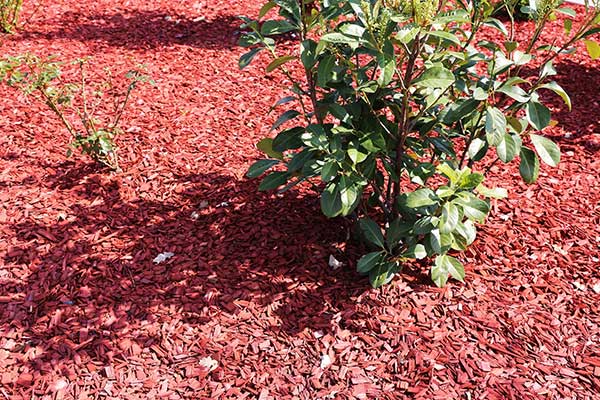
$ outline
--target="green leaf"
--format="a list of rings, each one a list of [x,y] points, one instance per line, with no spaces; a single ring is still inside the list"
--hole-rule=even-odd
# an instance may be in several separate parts
[[[286,122],[291,120],[295,118],[301,114],[298,111],[294,110],[288,110],[279,116],[278,118],[272,126],[270,130],[275,130],[285,123]]]
[[[422,244],[415,244],[417,245],[410,246],[408,250],[404,253],[401,255],[404,257],[414,259],[419,259],[417,260],[423,259],[428,256],[427,255],[426,247]]]
[[[316,52],[317,44],[313,40],[307,39],[301,43],[300,51],[300,55],[302,63],[306,70],[310,70],[316,63],[318,54],[317,56]]]
[[[508,37],[509,35],[508,31],[505,25],[499,19],[489,17],[484,23],[484,25],[494,28],[501,32],[505,37]]]
[[[284,184],[285,184],[290,176],[288,172],[281,171],[277,171],[271,173],[265,177],[259,186],[258,190],[263,191],[275,189]]]
[[[328,182],[334,179],[337,175],[339,168],[338,163],[335,161],[329,161],[323,165],[321,172],[321,178],[324,182]]]
[[[402,238],[408,236],[413,226],[410,222],[403,221],[399,218],[392,221],[386,231],[386,241],[390,249],[392,249],[398,245],[401,242]]]
[[[457,36],[449,32],[440,30],[433,30],[428,32],[429,36],[439,38],[450,42],[459,46],[461,45],[461,42]]]
[[[296,149],[301,147],[302,145],[301,135],[304,133],[304,128],[300,127],[294,127],[289,129],[281,131],[275,138],[272,143],[272,147],[275,151],[282,152],[288,150]]]
[[[526,116],[528,121],[532,126],[535,129],[539,131],[546,127],[550,123],[551,115],[550,111],[547,107],[540,103],[532,100],[527,103],[526,110]]]
[[[495,91],[505,94],[520,103],[524,103],[528,102],[530,98],[528,94],[522,89],[518,86],[514,85],[504,85]]]
[[[521,159],[519,169],[520,174],[523,179],[526,183],[532,183],[536,181],[539,175],[540,166],[538,157],[535,152],[530,149],[526,147],[522,147],[520,154]]]
[[[276,6],[276,3],[272,1],[268,1],[268,2],[264,4],[260,10],[258,15],[258,19],[262,19],[272,8]]]
[[[265,138],[261,140],[256,145],[258,149],[269,156],[269,157],[280,160],[283,160],[283,154],[280,152],[274,150],[273,147],[273,139],[269,138]]]
[[[484,157],[488,150],[488,146],[487,142],[479,138],[475,138],[469,146],[468,151],[469,158],[475,161],[479,161]]]
[[[591,40],[584,40],[586,47],[588,53],[592,59],[593,60],[600,58],[600,45],[598,42]]]
[[[458,183],[460,177],[458,173],[447,163],[440,163],[436,168],[437,171],[441,173],[449,179],[450,183],[454,185]]]
[[[554,81],[547,83],[540,86],[540,88],[543,88],[551,90],[561,97],[570,110],[572,109],[571,100],[569,96],[566,92],[559,84]]]
[[[359,164],[367,158],[367,154],[363,153],[359,150],[356,148],[349,148],[347,152],[349,157],[355,165]]]
[[[487,198],[491,198],[502,199],[508,197],[508,193],[506,189],[504,188],[488,188],[484,185],[480,184],[476,189],[478,193],[482,196]]]
[[[296,57],[291,55],[285,55],[287,56],[282,56],[277,58],[270,63],[266,68],[266,72],[269,73],[276,69],[277,68],[292,60],[296,59]]]
[[[319,63],[317,71],[317,85],[324,88],[329,81],[332,77],[333,68],[335,67],[336,58],[332,56],[325,56]]]
[[[331,32],[333,33],[328,33],[322,36],[321,40],[325,42],[339,44],[346,44],[356,46],[361,42],[355,37],[350,37],[338,32]]]
[[[403,44],[407,44],[414,40],[419,32],[420,31],[420,27],[412,25],[408,25],[400,28],[396,34],[394,38]]]
[[[240,69],[243,69],[250,64],[253,59],[260,51],[264,49],[264,47],[258,47],[253,49],[252,49],[240,57],[238,63]]]
[[[406,206],[410,208],[417,208],[424,207],[432,205],[437,204],[437,197],[431,189],[427,188],[422,188],[416,190],[412,192],[407,193],[405,203]]]
[[[373,244],[381,248],[384,248],[384,239],[380,228],[377,223],[367,217],[359,220],[360,227],[364,234],[366,239]]]
[[[373,288],[377,288],[388,283],[392,280],[398,269],[395,262],[387,262],[385,263],[381,263],[369,272],[369,279],[371,284]]]
[[[289,18],[297,25],[301,25],[301,14],[300,3],[296,0],[273,0],[281,9],[280,14],[281,14]]]
[[[498,156],[502,162],[507,163],[513,160],[519,152],[520,148],[517,146],[517,142],[513,138],[513,136],[507,133],[503,137],[501,142],[498,144],[496,149]]]
[[[449,202],[444,204],[442,208],[442,214],[439,227],[441,233],[449,233],[453,231],[456,227],[460,220],[462,216],[460,210],[457,206]]]
[[[471,173],[470,168],[466,168],[461,171],[460,179],[458,183],[459,188],[469,190],[473,189],[483,182],[484,178],[483,174],[477,173]]]
[[[558,73],[557,72],[553,65],[552,61],[548,61],[547,64],[546,62],[540,72],[540,78],[544,78],[550,76],[556,75]]]
[[[264,36],[277,35],[292,31],[299,29],[294,25],[285,20],[268,20],[264,21],[261,27],[261,34]]]
[[[530,134],[531,141],[534,146],[537,153],[543,162],[553,167],[556,167],[560,161],[560,150],[558,146],[551,140],[539,135],[534,134]]]
[[[440,255],[437,256],[434,264],[431,269],[431,277],[434,283],[439,287],[443,287],[447,283],[448,275],[450,275],[454,278],[462,282],[464,282],[465,273],[463,265],[454,257],[447,255]]]
[[[363,274],[367,273],[381,263],[385,254],[384,252],[378,251],[376,252],[372,252],[365,255],[360,258],[357,264],[357,272]]]
[[[249,178],[255,178],[263,174],[267,170],[280,162],[279,160],[265,159],[261,159],[252,164],[245,175]]]
[[[330,182],[322,193],[320,201],[322,211],[327,217],[332,218],[340,214],[343,208],[341,200],[339,188],[336,182]]]
[[[342,210],[341,215],[345,216],[351,213],[358,204],[360,192],[357,187],[350,179],[345,176],[341,176],[340,180],[338,184],[339,188],[340,198],[342,205]]]
[[[445,89],[452,85],[455,81],[455,78],[452,72],[442,66],[434,66],[425,70],[413,83],[428,88],[436,88]]]
[[[492,146],[497,146],[502,140],[506,132],[506,126],[507,122],[505,117],[501,110],[497,108],[493,107],[488,107],[486,111],[486,116],[485,127],[487,142]]]
[[[303,150],[294,154],[292,158],[287,165],[288,172],[295,172],[303,169],[305,164],[312,159],[313,155],[312,150],[308,148],[304,148]]]
[[[453,200],[454,203],[462,207],[465,216],[473,221],[480,222],[484,221],[490,209],[489,204],[485,201],[478,198],[471,193],[467,192],[461,192],[455,200]]]
[[[474,224],[471,220],[467,220],[458,224],[454,233],[453,234],[456,242],[456,237],[459,236],[463,239],[458,244],[462,247],[457,250],[464,250],[468,246],[473,243],[476,238],[476,229]]]

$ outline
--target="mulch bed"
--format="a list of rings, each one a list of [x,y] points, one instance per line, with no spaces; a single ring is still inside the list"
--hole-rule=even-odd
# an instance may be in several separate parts
[[[145,64],[158,87],[140,86],[122,121],[126,131],[119,139],[124,172],[116,174],[101,170],[83,157],[64,158],[69,136],[46,108],[3,86],[0,90],[0,393],[0,399],[155,399],[284,399],[422,398],[427,399],[592,399],[600,393],[600,132],[600,63],[590,61],[582,51],[558,62],[558,81],[571,93],[575,108],[570,113],[556,100],[554,109],[559,125],[545,131],[562,145],[563,160],[557,169],[544,167],[538,184],[529,186],[519,182],[517,165],[495,169],[492,181],[510,189],[510,198],[497,202],[475,245],[461,257],[468,267],[466,284],[451,281],[445,289],[434,288],[423,269],[406,273],[381,290],[373,290],[353,271],[358,249],[346,240],[345,224],[320,216],[316,195],[302,189],[279,195],[256,193],[257,182],[244,179],[245,169],[260,155],[253,145],[266,133],[275,116],[265,112],[281,95],[281,75],[264,76],[265,59],[240,72],[236,60],[245,50],[236,46],[239,15],[256,15],[261,3],[240,1],[40,1],[40,9],[26,2],[23,18],[29,21],[17,35],[0,37],[1,54],[54,54],[66,62],[90,54],[95,72],[109,66],[117,77],[137,63]],[[335,270],[327,265],[330,254],[346,265]],[[175,255],[159,264],[152,261],[164,251]],[[552,25],[560,32],[561,20]]]

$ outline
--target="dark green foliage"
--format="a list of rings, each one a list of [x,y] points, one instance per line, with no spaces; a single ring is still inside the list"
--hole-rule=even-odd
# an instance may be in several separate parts
[[[261,20],[271,8],[279,10],[279,19],[258,22],[244,17],[246,33],[239,43],[251,49],[239,61],[243,68],[259,53],[268,53],[272,58],[266,72],[281,71],[292,83],[291,94],[276,107],[286,107],[271,129],[278,132],[273,139],[263,139],[258,146],[270,159],[256,161],[247,174],[253,178],[275,167],[262,181],[260,190],[290,187],[305,180],[321,190],[321,208],[326,217],[357,216],[359,234],[369,251],[357,263],[358,272],[367,275],[375,288],[390,281],[399,270],[415,259],[431,259],[431,278],[436,285],[443,286],[449,277],[462,281],[465,275],[463,265],[451,254],[465,250],[476,238],[476,225],[484,223],[490,208],[490,199],[506,197],[506,189],[486,187],[483,182],[492,164],[519,159],[522,178],[530,184],[539,176],[540,161],[555,167],[560,157],[559,146],[538,133],[551,123],[549,110],[542,102],[539,91],[545,88],[558,94],[570,107],[569,95],[551,78],[556,73],[551,62],[559,54],[568,53],[578,41],[594,33],[599,21],[598,12],[590,9],[576,28],[572,23],[565,23],[565,37],[549,45],[540,43],[540,34],[555,12],[572,13],[552,0],[535,1],[526,10],[536,23],[531,37],[519,44],[514,39],[515,28],[493,17],[495,6],[485,1],[389,0],[312,2],[310,7],[295,0],[271,0],[262,8]],[[281,53],[272,35],[297,30],[301,41],[297,52]],[[480,29],[485,26],[498,30],[503,37],[497,43],[478,39]],[[521,70],[540,65],[538,77],[523,79]],[[292,62],[305,71],[293,75],[287,68]]]

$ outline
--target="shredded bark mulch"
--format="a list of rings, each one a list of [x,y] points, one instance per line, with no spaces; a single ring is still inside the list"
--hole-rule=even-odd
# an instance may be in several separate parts
[[[321,216],[316,196],[304,188],[281,195],[257,193],[257,182],[244,179],[245,170],[260,155],[253,145],[266,134],[275,116],[266,111],[282,94],[283,76],[263,74],[266,58],[240,72],[236,60],[245,50],[236,45],[240,27],[236,15],[256,15],[261,2],[228,1],[40,1],[40,9],[27,2],[23,13],[26,23],[16,35],[0,37],[1,54],[55,55],[66,63],[91,54],[92,75],[100,80],[104,68],[111,68],[115,81],[136,64],[144,64],[158,86],[140,85],[123,117],[124,133],[118,138],[123,173],[110,173],[80,157],[65,158],[69,136],[48,108],[2,85],[0,91],[0,398],[13,399],[205,399],[397,399],[593,399],[600,393],[600,113],[600,63],[589,59],[583,50],[557,62],[558,80],[572,96],[574,108],[571,113],[555,99],[553,112],[558,125],[544,132],[560,143],[564,157],[558,169],[544,167],[538,183],[530,186],[521,183],[516,165],[494,168],[492,182],[510,189],[510,198],[495,203],[493,212],[472,248],[461,257],[468,267],[466,284],[452,281],[442,290],[433,286],[425,268],[413,267],[382,290],[374,290],[353,271],[360,249],[346,241],[346,224]],[[327,264],[331,254],[345,265],[334,270]],[[551,26],[560,35],[562,21]],[[523,22],[521,32],[531,29],[531,23]]]

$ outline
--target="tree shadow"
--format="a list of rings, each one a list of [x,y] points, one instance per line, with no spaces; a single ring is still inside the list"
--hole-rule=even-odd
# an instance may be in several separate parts
[[[598,100],[597,89],[600,85],[600,69],[587,65],[568,60],[563,60],[555,66],[558,74],[554,78],[565,90],[571,98],[572,104],[571,111],[558,96],[548,91],[544,91],[544,95],[554,109],[552,117],[558,121],[559,126],[568,134],[554,137],[563,147],[577,144],[587,151],[594,153],[600,151],[600,115],[596,112],[600,107]]]
[[[35,31],[28,26],[18,36],[24,39],[41,38],[49,40],[66,39],[84,42],[92,42],[111,47],[120,47],[138,50],[146,50],[177,45],[217,49],[235,47],[237,40],[236,32],[242,23],[237,17],[228,15],[220,15],[210,20],[199,17],[191,19],[186,15],[170,14],[160,11],[136,11],[123,14],[99,14],[91,15],[72,12],[64,13],[55,30],[49,32],[45,31]]]
[[[68,165],[55,174],[45,178],[45,185],[75,199],[55,222],[28,217],[9,226],[13,245],[8,248],[3,261],[11,271],[27,271],[27,276],[0,286],[0,326],[22,332],[28,349],[38,349],[30,364],[38,370],[48,369],[53,362],[77,358],[106,362],[116,357],[124,358],[132,351],[159,345],[163,339],[159,334],[135,334],[144,324],[157,322],[159,310],[169,307],[177,320],[191,324],[206,324],[213,316],[225,314],[225,318],[240,318],[269,310],[272,327],[265,328],[274,335],[297,335],[306,328],[328,332],[335,317],[346,329],[365,329],[358,321],[367,315],[356,307],[356,299],[368,290],[368,281],[359,278],[350,267],[334,270],[327,265],[329,254],[343,261],[357,249],[339,250],[346,237],[344,225],[320,215],[317,197],[292,191],[284,196],[256,193],[256,182],[241,181],[217,173],[177,177],[178,192],[167,202],[123,198],[121,177],[95,174],[86,166],[66,176]],[[171,257],[159,263],[154,257],[165,252],[174,253]],[[131,344],[118,347],[124,338]]]

